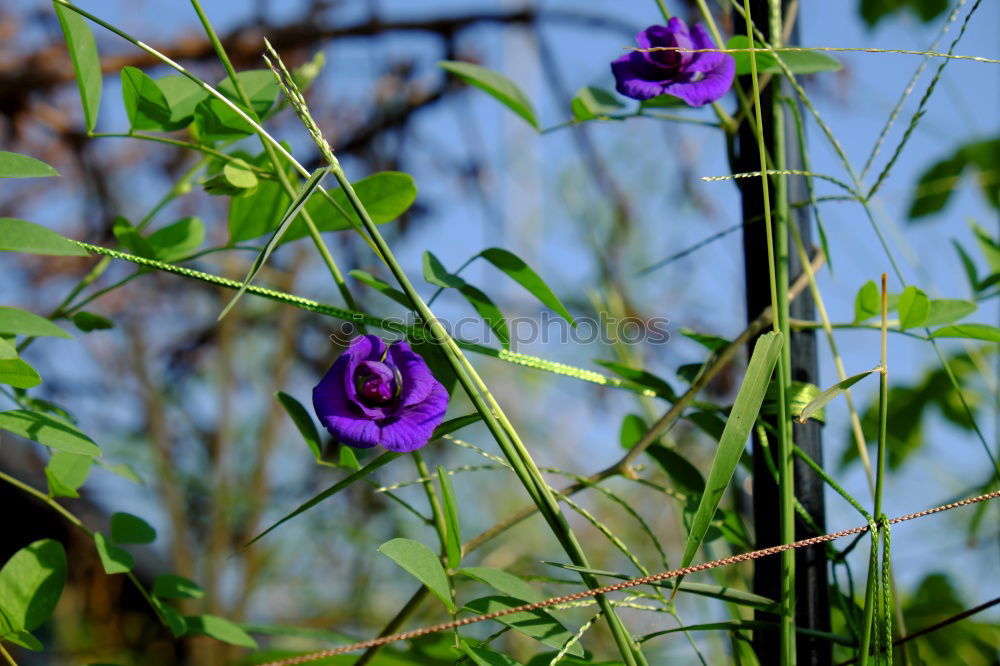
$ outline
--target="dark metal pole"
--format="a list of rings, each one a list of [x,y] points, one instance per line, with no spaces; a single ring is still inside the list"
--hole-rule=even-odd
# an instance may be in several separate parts
[[[742,200],[746,300],[748,322],[771,304],[763,195],[757,179],[739,180]],[[824,631],[830,631],[827,567],[824,545],[797,550],[796,555],[796,623],[800,627]],[[753,444],[753,519],[757,549],[780,543],[778,489],[764,457],[767,453],[755,436]],[[819,384],[815,335],[812,330],[790,334],[792,381]],[[825,526],[824,488],[822,480],[803,463],[795,460],[795,495],[821,529]],[[732,164],[735,172],[752,172],[760,169],[756,138],[748,123],[744,123],[732,149]],[[772,557],[757,559],[754,564],[754,592],[777,600],[780,596],[780,559]],[[799,666],[830,666],[831,647],[828,641],[807,637],[800,634],[797,639],[797,662]],[[821,425],[813,420],[793,427],[794,443],[822,465]],[[771,118],[776,95],[782,94],[783,78],[776,75],[761,95],[764,140],[772,156],[775,148]],[[776,631],[755,632],[753,646],[761,664],[776,665],[780,664],[780,634]],[[787,167],[792,170],[802,169],[798,151],[794,119],[786,108],[784,125]],[[790,224],[795,224],[807,248],[811,245],[809,207],[792,207]],[[805,290],[790,306],[790,317],[810,320],[815,317],[811,294]],[[751,14],[756,26],[769,39],[768,0],[752,0]],[[789,201],[798,202],[808,199],[804,178],[786,177]],[[789,274],[792,282],[802,270],[797,251],[789,251]],[[802,523],[796,522],[796,539],[814,536]],[[778,622],[777,615],[757,611],[756,620]],[[751,91],[750,76],[739,82],[745,90]],[[793,29],[790,42],[796,42],[797,29]]]

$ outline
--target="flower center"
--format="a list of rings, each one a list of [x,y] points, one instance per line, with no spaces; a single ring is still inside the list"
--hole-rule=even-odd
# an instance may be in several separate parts
[[[399,395],[402,387],[402,380],[398,369],[385,363],[376,361],[367,361],[360,364],[355,371],[354,376],[355,387],[359,399],[369,406],[375,406],[384,405]]]

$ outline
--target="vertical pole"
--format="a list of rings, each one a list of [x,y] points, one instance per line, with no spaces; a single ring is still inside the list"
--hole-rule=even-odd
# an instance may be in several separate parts
[[[745,282],[748,321],[756,318],[770,303],[767,239],[763,218],[765,202],[757,179],[740,179],[739,183],[742,199]],[[796,625],[802,628],[830,631],[827,567],[824,545],[796,550]],[[753,445],[753,518],[757,549],[780,544],[779,493],[764,457],[768,452],[755,438]],[[790,333],[791,373],[793,382],[819,384],[815,332],[810,330]],[[822,530],[825,524],[824,489],[822,480],[804,464],[797,460],[794,465],[795,495]],[[744,122],[732,150],[733,172],[754,172],[760,168],[756,138],[748,123]],[[778,558],[762,558],[754,562],[754,592],[776,600],[781,597],[781,566]],[[776,145],[772,120],[782,92],[782,77],[776,75],[761,95],[764,140],[769,154],[773,156]],[[802,666],[830,666],[832,648],[827,641],[800,635],[797,641],[797,665]],[[816,460],[822,462],[820,423],[811,420],[805,424],[794,423],[793,442]],[[754,649],[762,664],[780,664],[780,634],[775,631],[761,631],[754,634]],[[801,170],[794,120],[785,108],[784,132],[785,162],[789,170]],[[808,249],[811,239],[809,207],[791,207],[789,224],[795,224]],[[755,25],[770,42],[768,0],[751,0],[751,13]],[[812,299],[807,289],[790,306],[790,317],[811,320],[815,317]],[[806,184],[801,177],[784,177],[789,202],[799,202],[807,199]],[[789,252],[789,274],[793,282],[802,269],[797,253]],[[805,526],[796,522],[796,539],[814,536]],[[779,622],[777,615],[757,611],[756,620]],[[749,76],[739,83],[749,90]],[[790,42],[796,41],[797,29],[792,29]],[[777,210],[772,201],[772,215]]]

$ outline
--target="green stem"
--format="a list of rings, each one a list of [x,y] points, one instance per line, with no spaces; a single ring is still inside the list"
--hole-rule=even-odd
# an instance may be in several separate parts
[[[665,21],[670,21],[671,17],[669,12],[664,1],[665,0],[656,0],[658,6],[663,17]]]
[[[0,643],[0,655],[2,655],[7,663],[11,666],[18,666],[16,662],[7,650]]]

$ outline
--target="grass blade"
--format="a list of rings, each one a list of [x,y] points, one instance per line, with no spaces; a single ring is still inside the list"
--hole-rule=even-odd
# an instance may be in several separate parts
[[[331,168],[327,166],[316,170],[302,186],[264,248],[255,261],[250,271],[238,291],[219,315],[218,319],[221,320],[233,307],[245,291],[247,287],[262,267],[275,247],[280,243],[282,237],[311,196],[319,187],[323,179]]]
[[[852,386],[869,375],[879,370],[881,368],[873,368],[873,369],[859,373],[835,384],[821,393],[804,407],[799,417],[800,423],[806,423],[810,417],[846,391]]]
[[[309,509],[339,492],[379,468],[397,458],[400,454],[392,452],[385,452],[360,469],[354,472],[340,481],[303,504],[279,520],[245,544],[244,548],[256,542],[285,522]]]
[[[691,563],[708,530],[720,502],[738,463],[753,425],[759,412],[770,378],[782,347],[783,337],[780,332],[770,332],[760,337],[755,345],[747,371],[722,435],[706,484],[706,488],[692,521],[680,566],[685,567]]]

